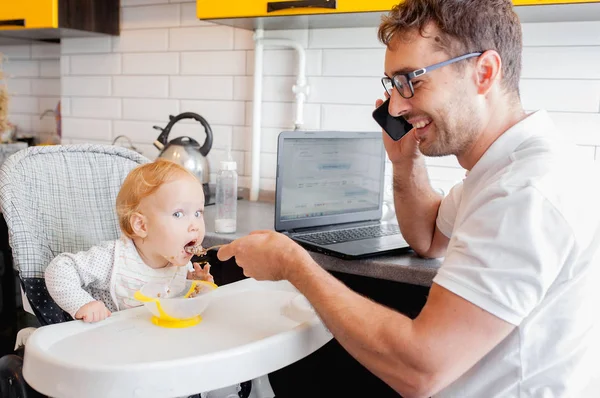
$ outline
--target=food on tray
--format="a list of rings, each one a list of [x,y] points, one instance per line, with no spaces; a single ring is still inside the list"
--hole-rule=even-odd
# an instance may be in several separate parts
[[[193,298],[197,296],[201,293],[202,289],[202,285],[198,284],[197,283],[194,287],[194,290],[186,297],[190,298]]]

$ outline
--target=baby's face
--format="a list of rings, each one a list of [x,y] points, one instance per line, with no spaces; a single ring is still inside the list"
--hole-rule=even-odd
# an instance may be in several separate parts
[[[170,181],[164,184],[152,195],[144,199],[140,205],[140,212],[146,216],[148,234],[145,241],[151,249],[153,259],[162,258],[176,266],[185,266],[190,260],[192,255],[186,252],[185,247],[191,245],[202,242],[205,234],[204,211],[204,195],[202,185],[195,177],[182,173]]]

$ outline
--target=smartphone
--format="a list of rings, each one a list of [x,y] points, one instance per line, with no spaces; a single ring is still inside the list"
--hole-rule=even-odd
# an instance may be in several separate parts
[[[372,115],[375,120],[394,141],[398,141],[400,139],[414,127],[402,117],[394,117],[389,114],[389,97],[385,102],[374,110]]]

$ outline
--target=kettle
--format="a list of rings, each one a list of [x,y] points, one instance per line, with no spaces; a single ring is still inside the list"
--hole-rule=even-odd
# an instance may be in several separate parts
[[[213,139],[212,129],[206,120],[201,116],[192,112],[186,112],[175,116],[169,115],[170,121],[164,129],[158,126],[152,126],[161,132],[153,144],[160,152],[158,156],[175,162],[181,165],[196,175],[203,185],[205,201],[208,205],[210,194],[209,188],[210,172],[208,161],[206,157],[212,147]],[[174,124],[183,119],[193,119],[201,123],[204,128],[206,135],[206,139],[201,147],[197,141],[190,137],[185,136],[179,137],[167,142],[168,136]]]

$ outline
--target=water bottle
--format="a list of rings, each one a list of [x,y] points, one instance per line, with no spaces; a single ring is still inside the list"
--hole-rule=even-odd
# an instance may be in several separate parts
[[[225,161],[220,161],[220,168],[217,174],[216,181],[216,206],[215,233],[232,233],[236,232],[237,216],[237,166],[235,161],[230,159]]]

